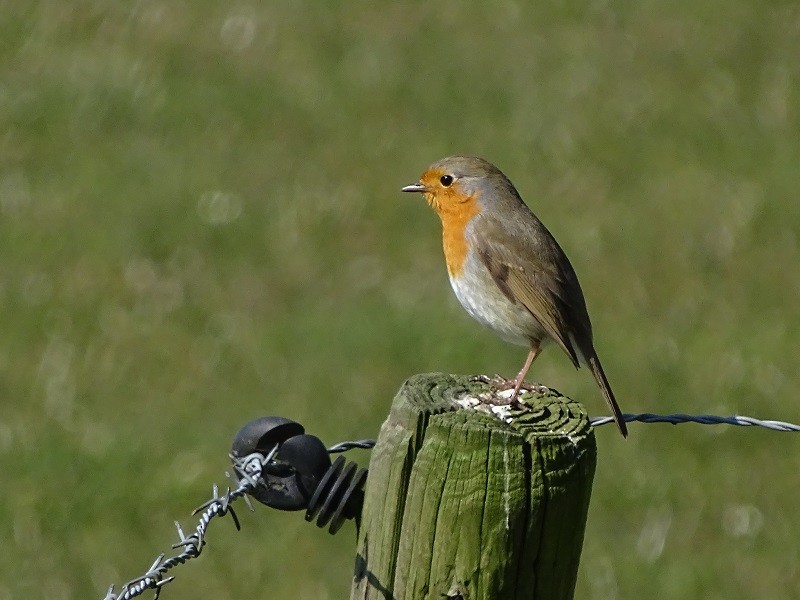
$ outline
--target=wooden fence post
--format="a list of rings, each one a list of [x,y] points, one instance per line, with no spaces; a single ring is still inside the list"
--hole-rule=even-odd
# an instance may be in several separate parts
[[[569,600],[573,596],[596,460],[595,438],[583,406],[552,391],[533,392],[524,398],[532,412],[510,414],[510,424],[490,413],[492,407],[483,403],[478,410],[459,406],[476,402],[488,386],[461,376],[427,374],[411,377],[399,390],[372,454],[361,523],[351,600],[448,600]]]

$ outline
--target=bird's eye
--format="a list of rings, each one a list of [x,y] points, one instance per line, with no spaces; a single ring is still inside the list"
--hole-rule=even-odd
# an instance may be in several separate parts
[[[441,184],[445,187],[449,187],[453,182],[454,178],[450,175],[442,175],[440,179]]]

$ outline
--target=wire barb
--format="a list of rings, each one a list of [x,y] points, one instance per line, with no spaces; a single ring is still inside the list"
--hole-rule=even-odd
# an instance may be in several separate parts
[[[220,496],[218,486],[213,485],[213,497],[195,510],[193,514],[201,513],[196,527],[193,533],[187,536],[178,522],[175,523],[179,541],[173,545],[173,549],[183,548],[180,553],[165,560],[165,554],[160,554],[152,564],[145,574],[124,584],[121,588],[119,594],[115,593],[113,585],[109,587],[104,600],[129,600],[141,595],[148,590],[153,590],[157,600],[163,587],[175,578],[165,576],[170,569],[200,555],[206,543],[205,535],[212,518],[230,514],[236,527],[240,529],[239,521],[232,508],[232,502],[246,495],[256,487],[264,467],[274,456],[278,448],[277,444],[266,456],[256,453],[241,458],[233,457],[234,469],[242,476],[235,489],[227,488],[225,493]]]

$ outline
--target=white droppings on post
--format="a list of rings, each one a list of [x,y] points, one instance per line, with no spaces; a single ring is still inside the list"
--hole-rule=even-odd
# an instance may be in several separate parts
[[[493,416],[506,423],[513,423],[513,417],[512,412],[518,410],[511,404],[511,397],[513,394],[513,389],[505,389],[496,391],[492,390],[478,393],[465,393],[454,401],[460,408],[476,410]],[[522,388],[519,393],[525,393],[532,390]]]

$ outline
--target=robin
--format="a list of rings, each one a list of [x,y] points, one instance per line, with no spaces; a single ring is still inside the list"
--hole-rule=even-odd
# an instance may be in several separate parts
[[[512,402],[516,402],[526,374],[546,341],[555,341],[569,357],[577,369],[582,363],[588,366],[608,403],[620,432],[627,437],[627,427],[593,345],[592,327],[578,279],[567,257],[550,232],[525,204],[509,179],[494,165],[480,158],[453,156],[436,161],[422,175],[418,183],[403,187],[401,191],[422,193],[428,203],[438,214],[442,222],[444,254],[451,285],[460,303],[473,318],[492,329],[507,341],[531,348],[524,364],[513,382]]]

